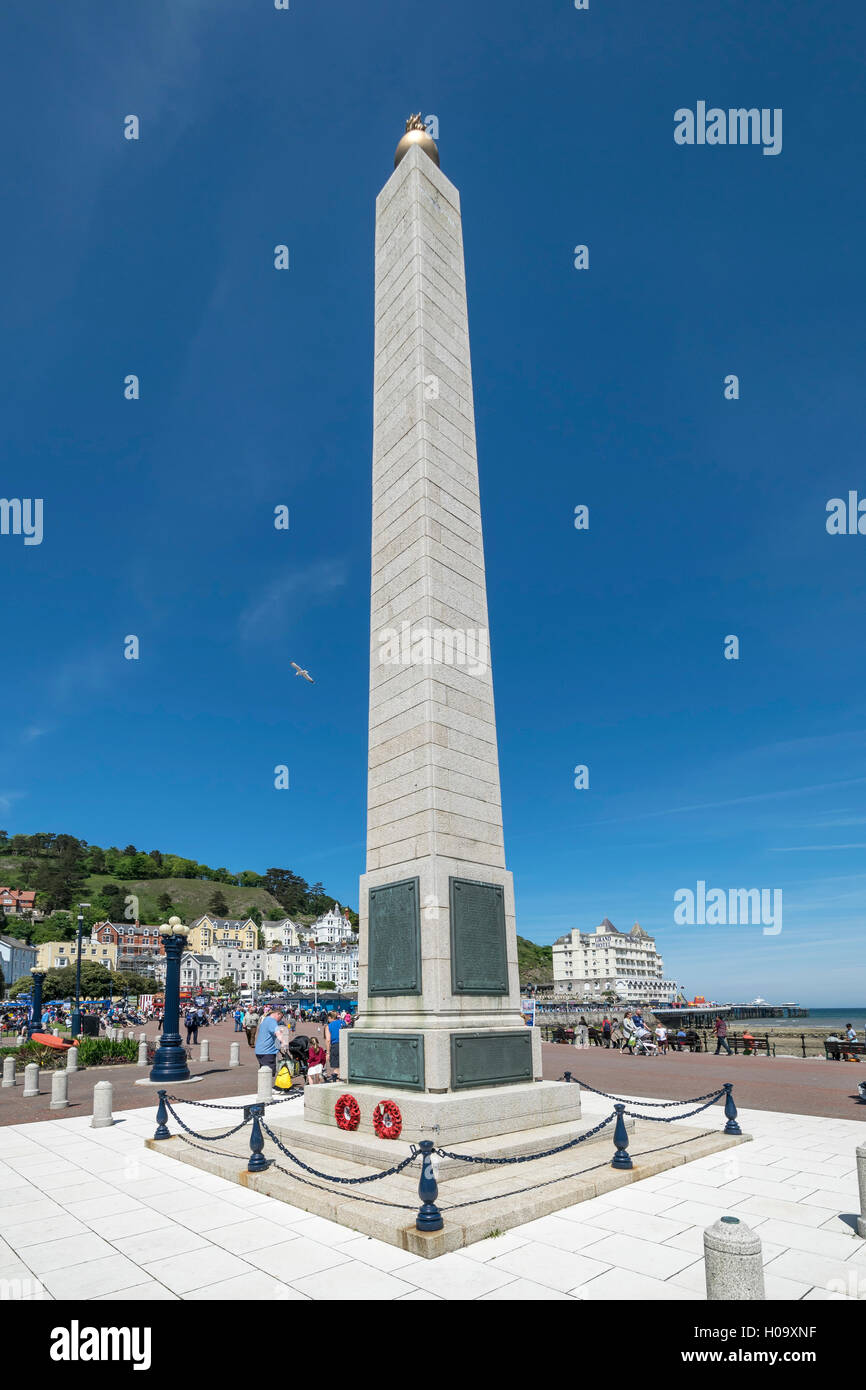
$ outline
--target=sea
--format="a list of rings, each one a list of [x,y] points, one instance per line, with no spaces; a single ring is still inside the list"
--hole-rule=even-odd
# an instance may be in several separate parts
[[[862,1040],[866,1026],[866,1007],[833,1007],[829,1008],[809,1008],[808,1018],[764,1018],[748,1021],[752,1030],[768,1031],[776,1029],[783,1029],[791,1031],[803,1031],[816,1030],[837,1031],[850,1022]]]

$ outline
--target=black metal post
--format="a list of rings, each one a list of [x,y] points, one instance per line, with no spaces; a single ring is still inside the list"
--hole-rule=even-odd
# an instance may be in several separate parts
[[[154,1140],[163,1140],[171,1137],[170,1132],[167,1127],[168,1114],[166,1104],[167,1091],[161,1088],[157,1093],[159,1098],[159,1102],[157,1114],[157,1128],[154,1135]]]
[[[633,1162],[627,1150],[629,1140],[624,1115],[625,1103],[615,1103],[615,1109],[617,1116],[614,1134],[615,1154],[611,1162],[611,1167],[622,1170],[629,1170],[633,1168]]]
[[[168,932],[168,928],[161,931],[166,957],[165,1002],[162,1034],[149,1079],[154,1082],[171,1083],[188,1080],[190,1075],[185,1049],[182,1044],[179,1028],[180,998],[180,962],[186,943],[185,930]],[[179,919],[173,919],[169,926],[181,928]]]
[[[249,1106],[252,1122],[252,1126],[250,1138],[250,1154],[247,1171],[253,1173],[265,1171],[269,1166],[268,1162],[263,1156],[264,1140],[260,1125],[261,1120],[264,1114],[264,1105],[260,1103]]]
[[[570,1083],[572,1080],[572,1076],[570,1071],[564,1071],[564,1078],[567,1083]]]
[[[741,1135],[742,1132],[737,1120],[737,1109],[732,1096],[732,1083],[724,1083],[724,1088],[726,1095],[724,1110],[727,1122],[724,1128],[724,1133],[730,1135]]]
[[[27,1027],[27,1036],[31,1037],[34,1032],[41,1032],[42,994],[45,971],[32,970],[33,988],[32,992],[30,1017]]]
[[[442,1215],[435,1203],[438,1196],[438,1185],[435,1175],[433,1163],[434,1142],[430,1140],[422,1140],[420,1144],[422,1163],[419,1184],[419,1197],[422,1204],[416,1218],[416,1229],[425,1232],[436,1232],[442,1229],[444,1224]]]
[[[83,930],[83,908],[91,905],[82,903],[79,906],[77,922],[77,946],[75,992],[75,1001],[71,1016],[71,1033],[76,1038],[80,1032],[81,1021],[80,998],[81,968]]]

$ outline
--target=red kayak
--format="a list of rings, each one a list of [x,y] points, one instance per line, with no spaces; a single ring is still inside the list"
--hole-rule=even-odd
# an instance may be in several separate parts
[[[68,1049],[73,1045],[51,1034],[37,1033],[32,1033],[30,1040],[44,1045],[58,1049]]]

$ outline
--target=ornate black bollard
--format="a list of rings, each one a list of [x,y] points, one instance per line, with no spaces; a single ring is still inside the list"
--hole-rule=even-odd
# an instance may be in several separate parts
[[[567,1084],[572,1081],[572,1077],[571,1072],[566,1070],[564,1073],[564,1078]]]
[[[249,1106],[252,1119],[252,1126],[250,1138],[250,1154],[247,1171],[253,1173],[265,1171],[269,1165],[268,1161],[263,1157],[264,1141],[260,1125],[261,1120],[264,1114],[264,1104],[260,1103]]]
[[[416,1229],[425,1232],[435,1232],[441,1230],[444,1224],[442,1214],[434,1204],[439,1192],[433,1166],[433,1157],[434,1143],[430,1140],[420,1141],[422,1163],[419,1184],[419,1197],[422,1203],[416,1219]]]
[[[616,1151],[611,1163],[611,1167],[622,1170],[630,1170],[634,1167],[632,1160],[627,1151],[628,1142],[628,1135],[624,1117],[625,1103],[615,1103],[615,1109],[617,1116],[614,1134],[614,1143],[616,1147]]]
[[[723,1133],[730,1135],[741,1135],[742,1132],[737,1120],[737,1109],[732,1096],[732,1083],[724,1083],[724,1088],[726,1095],[724,1110],[727,1121]]]
[[[163,1140],[171,1137],[170,1131],[167,1127],[168,1114],[166,1104],[167,1090],[161,1089],[157,1092],[159,1099],[159,1104],[157,1114],[157,1128],[154,1135],[154,1140]]]

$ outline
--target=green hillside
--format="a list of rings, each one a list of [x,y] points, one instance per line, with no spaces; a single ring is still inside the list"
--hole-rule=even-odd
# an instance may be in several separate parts
[[[228,905],[228,918],[247,918],[250,908],[258,908],[264,919],[280,918],[287,915],[275,897],[262,887],[239,887],[231,885],[176,878],[135,879],[121,884],[126,893],[138,898],[138,916],[142,922],[155,923],[164,920],[165,915],[159,905],[159,900],[164,893],[171,897],[174,913],[187,922],[207,912],[215,890],[219,890]],[[112,879],[110,875],[93,875],[88,877],[81,895],[82,900],[92,902]]]
[[[551,983],[553,979],[552,956],[552,945],[538,945],[521,936],[517,936],[518,965],[521,984],[544,984]]]

